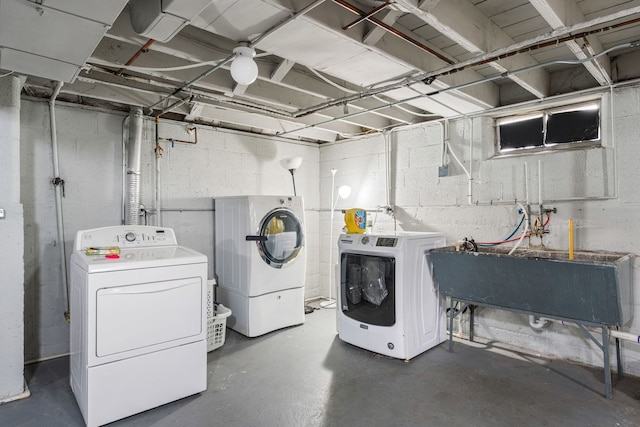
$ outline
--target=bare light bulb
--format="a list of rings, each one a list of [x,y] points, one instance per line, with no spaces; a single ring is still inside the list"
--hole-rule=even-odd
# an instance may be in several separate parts
[[[237,46],[233,51],[236,55],[231,64],[230,69],[232,78],[239,84],[244,85],[248,85],[252,83],[257,79],[258,73],[258,69],[257,65],[253,59],[255,52],[252,48],[245,46]]]
[[[351,187],[347,185],[342,185],[344,186],[339,187],[338,192],[340,198],[345,199],[349,197],[351,193]]]

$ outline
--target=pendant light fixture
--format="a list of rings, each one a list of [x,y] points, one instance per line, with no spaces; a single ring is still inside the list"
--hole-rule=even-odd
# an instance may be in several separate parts
[[[232,78],[240,85],[248,85],[252,83],[257,79],[258,73],[258,68],[256,63],[253,58],[255,57],[255,50],[244,43],[233,49],[234,54],[236,55],[231,64],[230,69]]]

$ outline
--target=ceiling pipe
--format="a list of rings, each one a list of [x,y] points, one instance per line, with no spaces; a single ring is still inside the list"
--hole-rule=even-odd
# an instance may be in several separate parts
[[[334,121],[341,120],[383,108],[387,108],[399,104],[410,102],[425,97],[429,97],[473,86],[479,84],[489,82],[508,77],[511,75],[526,72],[556,64],[566,64],[577,65],[589,61],[594,60],[603,55],[616,50],[632,47],[640,47],[640,40],[637,40],[608,48],[598,54],[583,59],[569,60],[558,60],[537,64],[530,66],[488,77],[478,80],[420,95],[392,102],[386,105],[381,106],[337,117],[314,124],[283,132],[276,134],[280,136],[293,133],[306,129],[333,122]]]
[[[640,18],[636,18],[615,24],[606,26],[593,30],[583,31],[582,30],[616,20],[633,14],[640,13],[640,7],[630,9],[601,17],[568,27],[564,27],[545,34],[504,47],[453,65],[436,70],[432,75],[440,75],[453,74],[448,72],[454,70],[458,71],[469,68],[481,65],[521,53],[525,53],[537,50],[541,48],[555,45],[561,43],[600,33],[630,25],[640,22]],[[582,32],[574,34],[574,31],[582,31]]]
[[[138,58],[140,56],[148,51],[150,47],[155,41],[154,39],[150,39],[124,64],[124,67],[119,69],[116,73],[116,75],[120,76],[121,75],[126,71],[126,67],[132,65]]]
[[[429,84],[438,77],[440,77],[481,65],[521,53],[530,52],[541,48],[584,37],[588,35],[619,28],[640,22],[640,17],[617,24],[598,29],[567,36],[559,39],[557,30],[548,34],[546,38],[537,38],[515,44],[454,65],[445,67],[430,73],[424,73],[417,77],[407,78],[400,82],[388,85],[336,99],[302,109],[294,113],[294,118],[302,117],[319,111],[346,103],[359,100],[385,92],[407,86],[421,81],[424,83]],[[611,20],[620,14],[611,14]],[[463,88],[458,85],[458,89]],[[640,12],[640,6],[637,11]]]
[[[434,56],[448,64],[454,64],[453,60],[401,32],[391,26],[376,18],[371,16],[365,12],[343,0],[332,0],[337,4],[354,13],[359,15],[364,19],[382,28],[392,34],[410,43],[424,51]]]
[[[211,98],[218,102],[238,106],[265,113],[290,118],[300,118],[328,108],[363,99],[395,89],[407,86],[422,81],[434,79],[435,77],[454,73],[463,69],[484,64],[492,60],[538,49],[564,41],[580,38],[588,35],[619,28],[639,22],[640,18],[630,20],[620,23],[558,39],[558,35],[577,28],[581,28],[625,16],[634,11],[640,12],[640,7],[635,8],[613,14],[560,30],[556,30],[544,36],[541,36],[509,46],[455,65],[450,67],[446,67],[429,74],[423,74],[417,77],[408,78],[396,83],[369,90],[329,101],[292,112],[249,102],[230,99]],[[466,84],[390,103],[371,109],[367,109],[338,118],[329,120],[330,122],[369,112],[374,112],[381,109],[388,108],[414,100],[422,97],[450,91],[497,79],[500,75],[488,80],[484,79]],[[147,108],[152,108],[200,80],[233,59],[233,54],[197,78],[177,89],[170,95],[164,97],[158,102]],[[318,0],[306,8],[265,32],[252,43],[257,43],[265,36],[280,28],[287,22],[307,12],[326,0]],[[299,130],[320,125],[327,122],[323,122],[297,129]],[[285,133],[296,132],[293,130]],[[205,96],[210,98],[210,94]],[[544,66],[549,64],[540,64]]]
[[[560,36],[578,30],[609,22],[636,13],[640,13],[640,7],[635,7],[578,24],[553,31],[547,34],[499,49],[487,54],[443,68],[432,73],[402,80],[401,82],[380,87],[305,108],[292,113],[287,111],[246,102],[239,102],[235,100],[221,101],[222,102],[289,118],[300,118],[328,108],[363,99],[391,90],[407,86],[420,81],[430,80],[436,77],[451,74],[458,71],[487,63],[500,58],[534,50],[557,43]],[[289,22],[308,12],[327,0],[316,0],[315,2],[272,27],[251,42],[251,46],[256,45],[267,36],[280,29]],[[147,108],[151,109],[164,101],[196,83],[232,60],[236,55],[231,55],[207,71]],[[603,28],[565,37],[565,41],[618,28],[638,22],[639,18],[608,26]],[[362,16],[367,14],[341,0],[332,0],[335,2]],[[355,114],[361,114],[407,102],[403,100],[372,109],[364,110]]]
[[[176,95],[204,78],[208,76],[226,64],[232,61],[236,57],[235,53],[233,53],[221,61],[211,68],[201,74],[192,80],[186,83],[181,87],[176,89],[169,95],[163,97],[157,102],[146,108],[152,111],[154,107],[160,104],[166,100]]]
[[[466,61],[440,69],[433,73],[423,74],[417,77],[404,79],[400,82],[361,92],[298,110],[292,113],[287,111],[259,105],[244,101],[230,100],[222,102],[290,118],[300,118],[328,108],[363,99],[422,81],[428,83],[438,76],[448,75],[469,68],[521,53],[528,52],[558,43],[559,34],[565,34],[576,29],[604,23],[640,11],[640,7],[612,14],[559,30],[554,31],[546,35],[518,43]],[[327,0],[317,0],[300,11],[291,15],[262,34],[251,42],[249,46],[254,46],[269,35],[283,27],[289,22],[303,15],[326,1]],[[176,95],[212,73],[233,59],[236,55],[231,55],[207,71],[181,87],[148,108],[151,109],[167,99]],[[639,18],[602,28],[564,37],[562,41],[567,41],[585,36],[618,28],[638,22]],[[394,102],[387,105],[361,111],[354,114],[340,117],[345,118],[394,106],[408,101],[402,100],[402,102]],[[366,13],[342,0],[332,0],[355,13],[366,16]],[[457,86],[456,90],[466,86]],[[380,21],[383,26],[390,27]],[[452,62],[447,59],[448,64]],[[371,18],[372,22],[376,18]],[[408,98],[412,100],[418,98]],[[444,89],[448,91],[453,89]]]
[[[161,98],[160,100],[147,108],[152,111],[154,107],[160,104],[166,100],[177,95],[177,94],[193,85],[235,59],[236,55],[237,54],[233,53],[215,65],[192,80],[186,83],[182,86],[174,90],[171,94]],[[289,22],[306,13],[327,0],[316,0],[315,2],[298,12],[293,14],[289,17],[267,30],[251,42],[249,43],[249,47],[253,47],[263,39],[279,29]]]
[[[395,0],[390,0],[385,3],[377,7],[370,12],[363,16],[362,16],[354,21],[342,27],[343,30],[347,30],[353,27],[363,21],[368,19],[380,11],[386,8],[395,2],[393,1]]]
[[[57,124],[55,110],[55,102],[60,92],[63,85],[63,81],[58,81],[49,100],[50,126],[53,171],[54,177],[51,182],[54,187],[56,216],[57,242],[61,260],[61,278],[64,291],[65,305],[64,317],[68,324],[70,321],[70,307],[69,286],[67,265],[62,202],[62,197],[64,197],[64,180],[60,176],[59,157],[57,135]]]
[[[158,118],[167,113],[185,104],[194,100],[194,95],[190,95],[192,96],[182,99],[178,100],[161,111],[157,113],[155,117]]]
[[[558,44],[585,38],[588,36],[603,32],[608,30],[615,29],[640,22],[640,18],[636,18],[621,23],[598,29],[583,32],[553,39],[526,46],[506,52],[487,57],[467,64],[461,63],[444,71],[439,71],[426,77],[425,80],[455,73],[471,67],[482,65],[500,60],[519,54],[526,53],[546,47],[554,46]]]

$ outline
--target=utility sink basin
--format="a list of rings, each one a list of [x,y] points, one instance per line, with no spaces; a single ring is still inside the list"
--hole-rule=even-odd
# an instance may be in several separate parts
[[[481,247],[478,252],[456,251],[454,246],[432,249],[429,256],[433,265],[435,280],[442,295],[470,303],[514,310],[545,316],[596,324],[623,326],[631,320],[633,311],[633,268],[634,254],[602,251],[575,251],[573,260],[569,260],[569,253],[563,250],[519,248],[509,256],[510,247]]]

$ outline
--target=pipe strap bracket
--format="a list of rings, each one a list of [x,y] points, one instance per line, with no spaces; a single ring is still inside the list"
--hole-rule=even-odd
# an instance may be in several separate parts
[[[51,184],[55,186],[61,186],[62,190],[62,196],[65,197],[65,180],[59,177],[56,177],[51,180]]]

